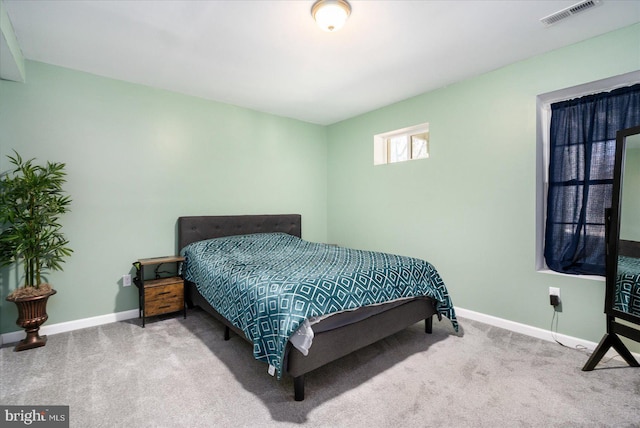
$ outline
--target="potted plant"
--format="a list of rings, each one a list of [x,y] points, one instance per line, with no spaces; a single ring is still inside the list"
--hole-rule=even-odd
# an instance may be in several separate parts
[[[18,287],[5,299],[16,304],[18,309],[18,325],[25,329],[27,337],[15,347],[15,352],[46,345],[46,337],[38,334],[41,325],[47,320],[46,305],[48,298],[57,292],[48,284],[43,282],[47,270],[61,270],[61,265],[72,252],[61,230],[60,216],[69,211],[70,197],[64,194],[62,186],[66,181],[65,163],[48,163],[44,166],[34,164],[34,159],[24,161],[16,151],[13,156],[7,156],[15,169],[0,175],[0,267],[15,264],[22,265],[24,274],[24,286]]]

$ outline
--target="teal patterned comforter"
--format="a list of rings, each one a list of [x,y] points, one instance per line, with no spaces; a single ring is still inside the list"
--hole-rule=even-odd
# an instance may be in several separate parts
[[[305,319],[405,298],[425,296],[435,299],[438,313],[450,319],[457,332],[458,326],[451,300],[440,276],[432,265],[422,260],[384,253],[356,250],[309,242],[284,233],[267,233],[225,237],[196,242],[188,245],[180,252],[186,259],[182,269],[185,279],[196,284],[199,291],[217,311],[243,332],[253,343],[255,358],[274,366],[280,379],[287,341]]]
[[[614,309],[636,315],[640,317],[640,259],[626,256],[618,256],[618,269],[617,274],[616,289],[614,297]]]

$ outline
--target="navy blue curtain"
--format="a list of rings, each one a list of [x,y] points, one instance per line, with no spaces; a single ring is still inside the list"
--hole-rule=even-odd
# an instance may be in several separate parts
[[[545,242],[545,261],[550,269],[563,273],[605,275],[605,209],[611,207],[616,134],[618,130],[640,125],[640,84],[604,93],[596,94],[557,103],[551,105],[549,184],[547,202],[547,212]]]

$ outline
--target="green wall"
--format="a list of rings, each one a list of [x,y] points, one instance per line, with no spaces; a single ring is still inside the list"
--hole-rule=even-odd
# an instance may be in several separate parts
[[[68,163],[68,190],[74,201],[71,213],[64,218],[64,227],[75,252],[63,271],[52,274],[49,279],[59,291],[49,305],[50,324],[137,308],[135,287],[123,289],[120,278],[137,258],[175,253],[175,223],[179,215],[269,213],[302,213],[304,238],[360,248],[393,252],[428,259],[438,268],[449,288],[456,306],[549,330],[552,310],[548,303],[548,286],[561,287],[563,304],[559,332],[597,342],[604,331],[604,282],[535,272],[536,95],[640,69],[640,25],[636,25],[540,56],[330,126],[324,127],[34,62],[26,62],[27,84],[0,81],[0,172],[10,167],[6,157],[15,147],[23,156]],[[431,158],[400,164],[373,167],[373,135],[425,122],[430,122]],[[17,331],[15,308],[0,299],[0,332]],[[2,297],[18,282],[15,269],[0,270],[0,290]]]
[[[71,213],[63,218],[64,230],[75,252],[64,266],[64,272],[55,272],[48,278],[59,293],[48,302],[49,324],[113,313],[137,308],[136,287],[122,288],[121,276],[131,271],[135,259],[173,254],[176,250],[176,222],[179,215],[301,213],[303,218],[303,237],[313,241],[326,241],[327,129],[323,127],[223,104],[28,61],[26,84],[0,80],[0,172],[10,168],[6,155],[15,149],[25,158],[66,162],[68,174],[66,189],[73,199]],[[0,333],[16,331],[17,311],[4,298],[17,282],[17,269],[0,270]]]
[[[492,72],[329,126],[328,191],[328,241],[342,245],[397,253],[427,259],[437,267],[450,291],[455,306],[548,330],[553,312],[549,304],[548,286],[560,287],[563,304],[559,325],[559,333],[598,342],[604,331],[604,282],[535,272],[536,158],[536,96],[541,94],[640,69],[640,25],[634,25],[587,41],[502,68]],[[429,121],[430,136],[430,159],[373,167],[373,135]]]

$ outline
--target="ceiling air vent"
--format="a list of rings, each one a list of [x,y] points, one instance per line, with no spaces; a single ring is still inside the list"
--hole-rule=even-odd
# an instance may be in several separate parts
[[[603,0],[585,0],[552,14],[545,17],[539,20],[546,26],[550,26],[573,15],[580,13],[597,6],[601,4]]]

